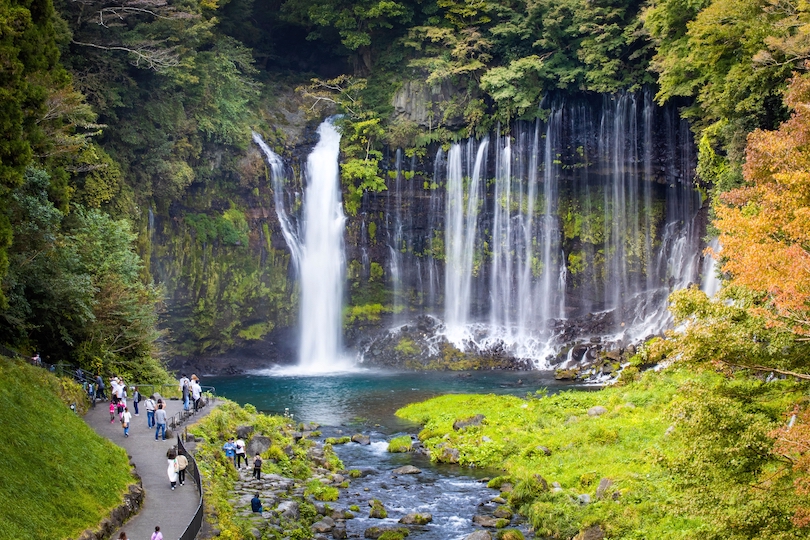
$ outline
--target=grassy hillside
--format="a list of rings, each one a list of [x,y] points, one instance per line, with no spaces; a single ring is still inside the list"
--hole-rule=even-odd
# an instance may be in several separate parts
[[[425,425],[419,436],[437,461],[457,461],[463,465],[501,467],[505,476],[492,480],[492,487],[502,487],[511,507],[525,515],[541,537],[570,538],[588,527],[598,526],[610,539],[790,539],[807,538],[807,528],[796,527],[789,518],[794,509],[807,501],[792,490],[793,478],[785,461],[772,453],[774,439],[770,432],[786,422],[785,412],[807,391],[807,385],[789,380],[766,382],[745,375],[728,378],[710,371],[697,373],[684,369],[646,374],[640,381],[595,392],[565,392],[551,396],[531,395],[524,400],[513,396],[449,395],[405,407],[396,414]],[[455,430],[454,421],[471,418],[479,414],[485,415],[482,424]]]
[[[80,397],[81,389],[71,382],[58,379],[44,370],[2,358],[0,362],[0,472],[0,539],[6,540],[75,538],[82,530],[95,526],[120,502],[127,487],[133,481],[125,451],[95,434],[67,404]]]

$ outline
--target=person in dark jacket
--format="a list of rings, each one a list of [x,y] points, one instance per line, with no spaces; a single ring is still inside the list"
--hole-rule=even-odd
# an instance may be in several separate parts
[[[263,511],[262,504],[259,497],[259,493],[256,493],[254,497],[252,498],[251,503],[251,507],[253,512],[260,513]]]

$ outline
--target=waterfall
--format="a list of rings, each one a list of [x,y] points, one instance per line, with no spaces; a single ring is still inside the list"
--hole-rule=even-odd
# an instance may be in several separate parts
[[[302,255],[302,248],[300,239],[295,231],[285,208],[284,195],[285,178],[283,161],[262,139],[258,133],[253,132],[252,136],[254,141],[260,148],[265,156],[266,161],[270,166],[273,190],[274,204],[282,233],[287,245],[290,250],[293,263],[297,272],[299,272]]]
[[[294,229],[284,207],[283,194],[283,168],[280,159],[254,133],[254,139],[263,151],[273,171],[274,200],[283,235],[290,249],[300,277],[300,342],[298,372],[321,373],[348,369],[348,363],[342,356],[342,313],[345,273],[344,240],[343,236],[345,221],[341,199],[338,162],[340,135],[330,121],[325,121],[317,130],[320,140],[308,157],[305,171],[306,187],[302,203],[302,215],[299,232]]]
[[[318,127],[319,141],[307,159],[306,172],[307,186],[303,202],[303,213],[304,239],[301,264],[301,310],[300,323],[301,333],[299,365],[304,371],[319,372],[333,371],[339,363],[339,356],[342,351],[342,314],[345,264],[343,235],[345,222],[341,199],[338,159],[340,135],[330,121],[326,121]]]
[[[722,282],[718,274],[717,261],[710,253],[703,253],[703,262],[701,272],[701,290],[707,294],[711,299],[720,289]],[[719,253],[721,250],[719,239],[715,237],[709,243],[708,248],[714,253]]]
[[[476,237],[476,225],[478,218],[482,169],[489,142],[486,138],[478,145],[475,164],[466,189],[462,166],[462,148],[457,143],[451,147],[447,162],[445,241],[446,256],[445,279],[445,288],[447,299],[445,303],[445,324],[447,328],[447,338],[454,343],[462,343],[466,333],[466,327],[469,322],[474,248]],[[471,139],[468,143],[467,156],[471,153],[474,144]]]

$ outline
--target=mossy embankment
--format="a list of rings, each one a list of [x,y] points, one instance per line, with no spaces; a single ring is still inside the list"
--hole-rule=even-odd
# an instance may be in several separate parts
[[[44,370],[5,358],[0,358],[0,473],[0,539],[7,540],[76,538],[85,529],[94,528],[121,503],[129,485],[135,481],[124,450],[96,434],[68,405],[75,402],[80,412],[86,404],[80,387],[67,379],[60,379]]]
[[[774,441],[771,432],[786,421],[785,414],[807,389],[806,384],[788,380],[764,381],[741,374],[729,377],[709,371],[693,372],[682,369],[671,369],[661,373],[648,372],[637,381],[592,392],[572,391],[546,396],[541,392],[525,397],[486,395],[446,395],[399,409],[397,415],[425,425],[419,436],[434,461],[503,468],[503,476],[492,480],[491,487],[501,487],[503,500],[527,517],[539,538],[571,538],[585,531],[614,539],[668,538],[744,539],[763,538],[806,538],[807,530],[796,527],[790,520],[792,509],[807,501],[797,501],[789,466],[771,451]]]
[[[206,515],[212,529],[218,532],[220,538],[229,539],[249,538],[258,532],[264,539],[298,538],[312,538],[310,527],[320,518],[313,501],[335,501],[338,496],[337,486],[329,485],[335,472],[344,467],[328,443],[320,445],[311,439],[319,434],[287,417],[262,414],[249,404],[243,407],[224,399],[218,407],[189,429],[200,441],[197,446],[196,457],[203,479],[206,496]],[[263,459],[263,481],[251,481],[249,471],[237,472],[231,459],[225,457],[222,447],[228,437],[238,436],[248,440],[247,450],[253,464],[254,453],[260,453]],[[259,493],[268,513],[264,516],[250,511],[250,499],[255,491]],[[273,508],[285,503],[290,505],[287,511]]]

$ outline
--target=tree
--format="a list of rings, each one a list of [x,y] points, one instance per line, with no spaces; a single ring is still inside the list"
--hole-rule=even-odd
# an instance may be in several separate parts
[[[796,76],[792,80],[784,101],[793,111],[791,118],[774,131],[755,130],[749,137],[744,174],[746,185],[722,195],[715,209],[718,218],[715,224],[720,232],[720,241],[723,246],[722,271],[728,274],[731,284],[743,286],[766,295],[766,304],[758,311],[774,325],[783,325],[802,338],[810,337],[810,78]]]
[[[65,78],[66,74],[58,63],[59,55],[55,38],[53,5],[50,0],[0,0],[0,96],[0,200],[0,276],[1,280],[8,269],[8,249],[12,241],[12,225],[6,210],[11,191],[22,184],[24,171],[34,156],[33,148],[41,138],[41,131],[38,124],[44,113],[47,91],[45,81]],[[0,309],[6,305],[6,297],[0,289]]]

